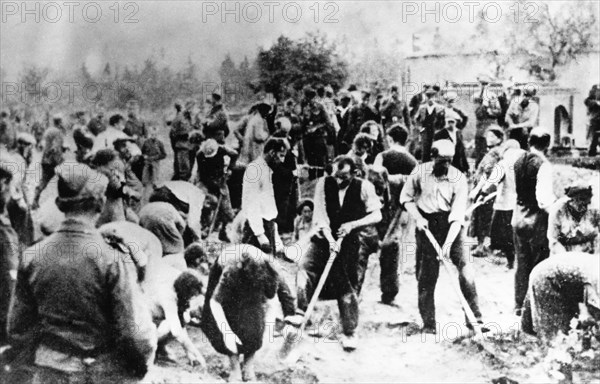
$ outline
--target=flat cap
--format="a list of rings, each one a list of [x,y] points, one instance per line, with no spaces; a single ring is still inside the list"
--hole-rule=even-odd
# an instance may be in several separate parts
[[[27,132],[19,132],[17,136],[17,142],[32,145],[36,145],[36,141],[35,137],[31,134]]]
[[[58,188],[58,196],[57,201],[64,203],[80,201],[86,199],[100,199],[105,193],[108,183],[108,178],[84,164],[80,163],[64,163],[54,169],[58,176],[57,190]]]

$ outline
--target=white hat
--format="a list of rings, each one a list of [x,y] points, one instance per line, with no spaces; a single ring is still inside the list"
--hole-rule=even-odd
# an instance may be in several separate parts
[[[439,140],[434,142],[432,146],[432,150],[434,147],[438,152],[438,156],[445,157],[453,157],[455,153],[455,146],[453,142],[449,140],[443,139],[445,140]]]
[[[462,121],[461,117],[455,111],[451,109],[446,109],[445,112],[445,120],[448,121],[456,121],[454,122]]]

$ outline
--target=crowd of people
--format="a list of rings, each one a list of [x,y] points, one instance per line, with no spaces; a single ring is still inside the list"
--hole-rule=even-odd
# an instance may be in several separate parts
[[[173,359],[167,342],[174,339],[182,345],[192,366],[205,361],[185,330],[193,323],[200,326],[216,350],[231,357],[231,379],[254,380],[253,357],[262,344],[266,301],[277,296],[288,332],[301,325],[320,280],[326,278],[320,299],[338,301],[343,349],[350,352],[358,347],[359,299],[370,256],[379,253],[381,304],[393,305],[398,294],[401,242],[409,231],[415,230],[419,312],[425,334],[438,332],[434,299],[439,270],[439,249],[457,267],[461,291],[476,318],[469,328],[484,326],[471,256],[503,255],[510,270],[515,266],[514,313],[522,318],[525,331],[548,339],[569,328],[571,317],[583,314],[600,321],[598,253],[600,214],[592,205],[592,184],[581,180],[567,187],[564,197],[557,200],[553,192],[551,163],[546,156],[552,140],[549,132],[538,125],[539,105],[534,91],[507,84],[499,95],[488,88],[492,79],[480,78],[481,90],[474,99],[475,131],[474,148],[471,152],[462,137],[470,118],[456,103],[458,95],[429,84],[409,101],[401,100],[399,86],[392,85],[385,96],[351,86],[336,93],[329,85],[306,86],[298,99],[291,98],[280,103],[257,102],[237,124],[231,123],[221,95],[215,92],[205,100],[209,113],[197,112],[196,101],[175,102],[175,116],[163,126],[142,119],[138,102],[129,101],[126,116],[116,112],[106,119],[106,107],[99,103],[89,121],[81,111],[67,119],[58,115],[46,122],[24,122],[2,111],[0,174],[0,278],[0,342],[3,364],[11,365],[12,382],[78,380],[125,382],[141,379],[156,359]],[[202,241],[215,232],[226,246],[213,260]],[[295,284],[286,280],[279,264],[299,263]],[[308,243],[300,259],[289,256],[288,240]],[[592,125],[597,123],[598,88],[587,100]],[[330,271],[324,276],[333,241],[340,246]],[[56,176],[57,199],[42,199],[51,183]],[[173,164],[165,164],[167,143],[172,147]],[[70,134],[75,145],[73,161],[69,152]],[[477,207],[470,218],[466,215],[469,204]],[[477,242],[469,246],[466,229]],[[33,159],[40,150],[39,165]]]

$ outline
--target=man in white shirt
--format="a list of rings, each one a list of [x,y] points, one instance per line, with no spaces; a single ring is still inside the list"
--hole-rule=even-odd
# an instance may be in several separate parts
[[[517,265],[515,277],[515,314],[520,315],[528,286],[530,273],[535,266],[549,256],[549,250],[547,234],[548,224],[548,210],[555,200],[553,192],[553,181],[552,167],[545,154],[550,145],[551,135],[545,130],[541,128],[536,128],[531,131],[529,138],[530,151],[522,155],[514,164],[515,184],[517,196],[517,203],[511,223],[514,229]]]
[[[280,238],[276,222],[278,212],[275,200],[272,178],[273,171],[271,167],[284,161],[289,145],[286,140],[279,138],[271,138],[265,144],[262,156],[258,158],[249,164],[244,174],[242,190],[242,204],[241,209],[247,220],[242,239],[242,243],[253,245],[267,253],[283,251],[283,244]]]

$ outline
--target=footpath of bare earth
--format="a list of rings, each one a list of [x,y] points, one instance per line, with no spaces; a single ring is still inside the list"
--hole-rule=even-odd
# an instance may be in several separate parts
[[[257,354],[257,374],[259,382],[272,383],[490,383],[495,379],[507,377],[520,383],[552,383],[558,382],[547,375],[544,363],[545,354],[534,339],[518,335],[519,319],[512,315],[514,271],[507,270],[505,260],[494,256],[482,259],[470,258],[475,269],[480,303],[485,320],[493,331],[487,342],[489,352],[483,351],[469,336],[459,302],[452,288],[450,278],[442,268],[436,291],[436,310],[439,326],[437,335],[421,334],[418,327],[420,322],[417,304],[417,288],[414,273],[414,232],[402,238],[402,262],[400,270],[400,292],[396,298],[397,308],[379,304],[379,266],[377,255],[371,256],[360,303],[359,348],[351,353],[344,352],[336,339],[339,331],[338,310],[335,302],[322,302],[318,304],[313,321],[318,332],[307,333],[292,354],[301,356],[297,362],[285,364],[276,359],[283,339],[268,334],[262,350]],[[198,328],[190,328],[190,334],[207,360],[208,370],[189,367],[182,349],[174,342],[171,347],[179,358],[177,364],[159,364],[144,378],[143,383],[209,383],[226,382],[229,370],[227,358],[216,353]],[[554,191],[559,197],[569,182],[579,179],[591,181],[597,198],[600,185],[600,174],[596,172],[557,164],[554,168]],[[596,352],[593,360],[574,366],[573,379],[574,383],[600,383],[600,361],[597,344],[594,340]],[[54,199],[56,195],[56,183],[53,179],[40,200]],[[163,175],[167,177],[173,160],[171,155],[162,163]],[[294,282],[294,265],[286,265],[288,281]]]

